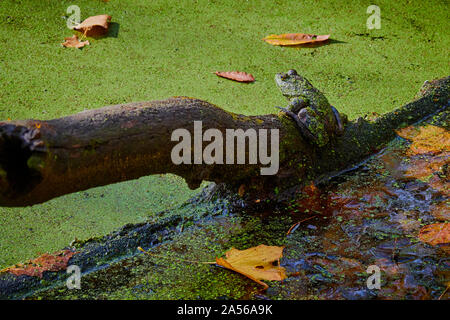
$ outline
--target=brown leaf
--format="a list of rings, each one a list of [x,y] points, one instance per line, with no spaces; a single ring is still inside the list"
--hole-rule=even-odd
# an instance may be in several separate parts
[[[65,38],[65,42],[61,44],[65,47],[68,47],[81,48],[85,46],[90,44],[89,41],[82,41],[80,42],[77,35],[73,35],[72,37],[67,37]]]
[[[103,35],[107,33],[109,27],[109,23],[111,19],[111,16],[105,14],[103,15],[91,16],[75,27],[74,26],[74,30],[81,32],[87,36],[98,36]]]
[[[429,208],[431,213],[437,220],[442,221],[450,221],[450,203],[446,203],[445,201],[438,204],[433,205]]]
[[[286,278],[285,269],[279,266],[279,261],[282,256],[283,247],[273,246],[267,246],[261,244],[261,245],[244,250],[240,250],[233,248],[226,252],[226,259],[222,258],[216,258],[216,263],[226,268],[239,273],[262,285],[266,290],[269,286],[260,280],[275,280],[280,281]]]
[[[434,173],[440,172],[445,165],[449,163],[450,157],[450,152],[445,152],[438,155],[428,158],[422,156],[419,158],[410,158],[410,161],[405,166],[404,173],[404,177],[409,179],[413,178],[420,179],[425,179]]]
[[[46,253],[35,259],[29,261],[23,264],[20,264],[1,270],[3,272],[8,272],[18,276],[21,275],[38,276],[36,277],[42,278],[45,271],[51,271],[55,272],[61,270],[65,270],[70,259],[76,252],[69,250],[63,250],[65,251],[56,252],[52,254]]]
[[[436,223],[432,224],[423,227],[420,231],[418,236],[420,240],[429,244],[434,245],[442,244],[446,244],[450,243],[450,223]]]
[[[241,184],[241,185],[238,190],[238,193],[241,198],[243,197],[245,193],[245,189],[246,189],[244,184]]]
[[[282,34],[278,35],[272,34],[262,39],[271,45],[286,46],[293,46],[305,44],[315,43],[319,43],[327,41],[331,35],[317,35],[313,34],[293,33],[286,34]]]
[[[313,182],[312,184],[306,186],[301,189],[301,195],[295,203],[293,207],[291,212],[294,214],[298,212],[303,213],[318,213],[326,215],[331,215],[335,208],[334,204],[328,203],[331,199],[327,199],[326,194],[323,194],[322,191],[315,186]]]
[[[301,223],[316,217],[317,216],[313,216],[306,218],[300,221],[299,221],[293,225],[289,228],[286,234],[287,235],[292,234],[290,233],[294,232],[298,225],[302,224]]]
[[[234,71],[228,72],[218,72],[220,71],[214,73],[217,75],[217,76],[240,82],[251,82],[255,81],[255,79],[252,75],[245,72]]]
[[[450,286],[450,282],[449,280],[446,284],[446,288],[443,292],[438,299],[439,300],[441,300],[444,296],[445,298],[446,293],[449,292]]]

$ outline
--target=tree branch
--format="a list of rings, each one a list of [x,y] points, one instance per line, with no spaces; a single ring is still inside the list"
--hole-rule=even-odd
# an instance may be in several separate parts
[[[342,169],[370,155],[395,136],[394,130],[404,124],[411,124],[434,113],[447,104],[449,97],[449,77],[424,84],[421,96],[411,103],[383,116],[372,122],[360,118],[346,126],[344,134],[321,149],[315,148],[304,140],[292,120],[281,113],[277,115],[247,116],[230,113],[205,101],[183,97],[177,97],[166,100],[117,105],[86,111],[66,117],[47,121],[32,120],[0,122],[0,206],[25,206],[43,202],[62,195],[153,174],[172,173],[183,177],[191,188],[197,188],[203,180],[219,183],[224,182],[237,189],[242,184],[251,185],[253,192],[267,192],[275,187],[284,187],[305,183],[330,172]],[[277,175],[260,175],[260,169],[269,166],[261,164],[174,164],[171,158],[172,148],[180,142],[171,140],[172,131],[183,127],[194,137],[194,121],[202,121],[203,133],[208,129],[218,129],[226,138],[226,129],[279,129],[279,169]],[[203,149],[209,142],[203,142]],[[272,142],[269,138],[269,151]],[[249,151],[247,147],[246,154],[248,159]]]

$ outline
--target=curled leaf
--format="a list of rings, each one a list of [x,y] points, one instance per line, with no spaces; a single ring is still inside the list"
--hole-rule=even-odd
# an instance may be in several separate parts
[[[77,35],[73,35],[72,37],[66,37],[64,42],[61,44],[65,47],[68,47],[81,48],[85,46],[90,44],[89,41],[82,41],[80,42]]]
[[[255,81],[255,79],[252,75],[245,72],[234,71],[228,72],[218,72],[220,71],[214,73],[217,75],[217,76],[240,82],[251,82]]]
[[[315,43],[319,43],[327,41],[331,35],[317,35],[313,34],[293,33],[283,34],[277,35],[273,34],[263,38],[264,41],[272,45],[285,46],[293,46],[305,44]]]
[[[260,280],[275,280],[280,281],[286,278],[285,269],[279,266],[279,261],[282,256],[283,247],[273,246],[267,246],[261,244],[261,245],[244,250],[240,250],[233,248],[226,252],[226,259],[222,258],[216,258],[216,263],[221,266],[239,273],[262,285],[266,290],[269,286]]]
[[[111,16],[105,14],[103,15],[91,16],[78,25],[74,27],[74,30],[81,32],[87,36],[98,36],[103,35],[107,33],[109,27],[109,23],[111,19]]]

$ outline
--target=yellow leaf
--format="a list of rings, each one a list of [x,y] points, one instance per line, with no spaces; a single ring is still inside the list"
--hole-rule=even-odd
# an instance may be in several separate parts
[[[400,129],[396,130],[396,133],[402,138],[411,140],[418,135],[420,131],[419,128],[418,128],[414,126],[410,126]]]
[[[273,246],[267,246],[261,244],[261,245],[244,250],[240,250],[233,248],[226,252],[226,259],[222,258],[216,258],[216,263],[228,269],[232,270],[241,274],[264,286],[265,290],[269,286],[260,280],[275,280],[280,281],[286,278],[285,269],[279,266],[279,260],[282,256],[283,247]]]
[[[406,139],[412,140],[412,143],[410,147],[410,151],[414,154],[420,154],[429,153],[436,154],[445,151],[450,151],[450,133],[446,129],[436,126],[432,125],[428,125],[417,129],[409,127],[403,129],[397,132],[400,136]]]

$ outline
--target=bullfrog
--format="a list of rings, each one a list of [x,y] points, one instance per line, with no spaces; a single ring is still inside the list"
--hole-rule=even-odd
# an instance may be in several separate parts
[[[328,143],[333,136],[342,134],[344,130],[344,125],[347,121],[347,117],[339,112],[328,102],[327,98],[304,77],[298,74],[296,70],[292,69],[285,73],[277,73],[274,80],[284,96],[289,100],[289,104],[287,108],[278,107],[295,121],[303,137],[310,143],[319,147],[322,147]]]

